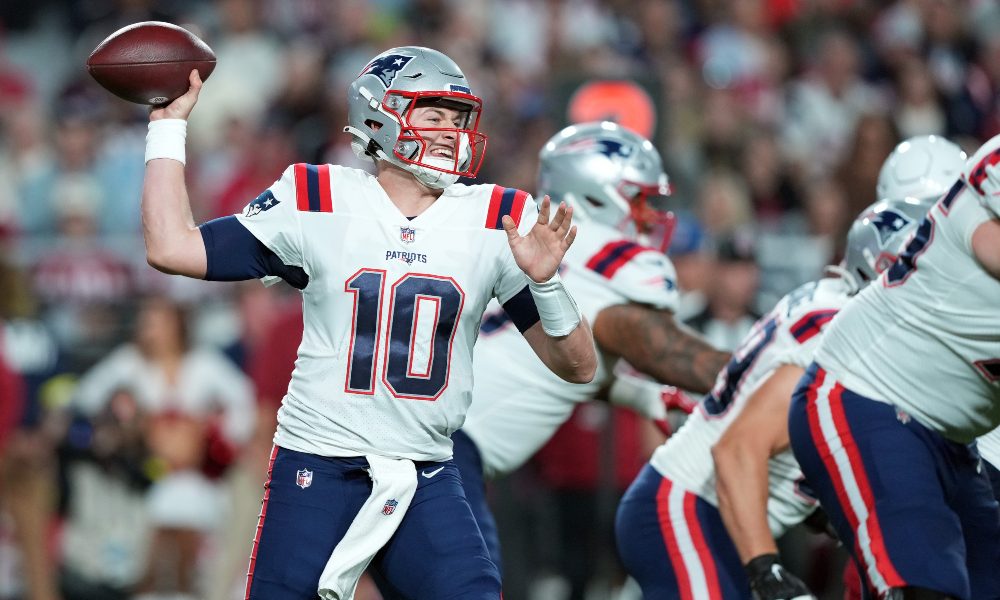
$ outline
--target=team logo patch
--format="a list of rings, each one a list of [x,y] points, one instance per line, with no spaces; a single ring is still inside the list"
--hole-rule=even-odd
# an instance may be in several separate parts
[[[627,159],[633,154],[634,148],[632,145],[623,143],[619,141],[610,139],[585,139],[568,145],[564,147],[563,152],[568,153],[597,153],[606,156],[610,159]]]
[[[307,488],[312,485],[313,477],[313,472],[307,469],[302,469],[297,471],[296,476],[296,485],[303,489]]]
[[[387,501],[383,507],[382,512],[383,515],[392,515],[398,505],[398,501],[394,499],[391,499]]]
[[[402,242],[407,243],[413,243],[415,240],[415,229],[408,227],[400,227],[400,238]]]
[[[903,214],[892,210],[883,210],[882,212],[868,215],[869,224],[875,228],[880,240],[880,243],[883,247],[890,237],[912,222],[910,218]]]
[[[364,69],[360,75],[371,74],[379,78],[387,89],[391,87],[391,83],[393,82],[399,71],[403,69],[413,58],[412,56],[407,56],[396,54],[392,54],[376,59]]]
[[[280,203],[273,195],[270,190],[267,190],[262,193],[244,209],[244,217],[251,217],[262,212],[269,210]]]

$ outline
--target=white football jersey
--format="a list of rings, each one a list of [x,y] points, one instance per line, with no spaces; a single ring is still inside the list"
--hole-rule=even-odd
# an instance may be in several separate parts
[[[930,210],[899,259],[837,317],[817,354],[816,361],[847,388],[862,395],[897,406],[928,427],[959,443],[967,443],[1000,425],[1000,282],[989,275],[977,262],[971,248],[971,235],[979,225],[996,217],[981,205],[977,194],[959,183]]]
[[[480,452],[485,473],[491,476],[511,472],[528,460],[568,418],[576,403],[591,400],[611,376],[613,366],[608,357],[599,352],[597,372],[592,382],[585,384],[568,383],[551,372],[537,357],[499,307],[487,314],[474,358],[474,400],[463,429],[475,442]],[[633,302],[671,311],[676,309],[678,297],[673,266],[664,254],[623,238],[621,232],[597,223],[589,222],[579,227],[578,236],[564,259],[561,272],[564,284],[576,301],[584,317],[592,323],[599,312],[609,306]]]
[[[977,443],[981,457],[996,468],[1000,469],[1000,429],[996,429],[988,433],[979,437]]]
[[[757,321],[718,376],[714,387],[678,431],[653,453],[650,463],[660,474],[717,507],[716,476],[711,450],[760,385],[781,365],[789,364],[807,367],[811,362],[825,327],[850,298],[848,287],[842,279],[828,278],[804,285],[782,298],[771,312]],[[801,485],[803,475],[790,449],[771,458],[769,462],[769,485],[768,518],[772,533],[777,536],[804,519],[815,509],[816,502]]]
[[[472,392],[472,353],[485,307],[494,296],[504,303],[527,286],[527,277],[516,265],[500,222],[503,215],[512,216],[523,235],[537,222],[537,210],[531,196],[522,191],[490,185],[452,185],[423,213],[411,220],[399,211],[373,176],[363,171],[332,165],[295,164],[275,184],[247,206],[238,220],[286,264],[302,267],[310,278],[303,292],[304,332],[289,387],[279,412],[275,443],[284,448],[325,456],[357,456],[367,454],[426,461],[447,460],[452,454],[451,434],[462,425]]]

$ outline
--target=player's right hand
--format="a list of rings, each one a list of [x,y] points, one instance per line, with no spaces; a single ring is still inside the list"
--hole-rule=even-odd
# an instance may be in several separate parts
[[[783,567],[776,554],[765,554],[756,557],[747,563],[745,568],[750,579],[751,588],[757,600],[816,600],[816,598],[802,581]]]
[[[161,119],[187,119],[197,101],[200,90],[203,84],[197,69],[192,69],[189,78],[190,87],[186,93],[177,98],[167,105],[162,107],[154,107],[150,112],[150,121],[155,121]]]

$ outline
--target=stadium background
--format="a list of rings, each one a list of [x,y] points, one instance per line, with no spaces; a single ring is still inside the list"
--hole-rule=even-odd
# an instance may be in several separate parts
[[[486,102],[482,128],[490,139],[481,179],[533,191],[537,151],[547,138],[570,120],[613,118],[652,137],[666,160],[679,221],[670,252],[686,292],[681,315],[720,346],[732,347],[758,312],[838,258],[851,217],[872,201],[878,167],[898,140],[917,134],[944,134],[969,150],[1000,131],[1000,5],[994,0],[163,0],[5,0],[0,6],[0,297],[4,366],[0,385],[0,598],[127,598],[127,589],[171,590],[190,580],[200,599],[240,598],[275,411],[289,371],[298,328],[297,295],[285,285],[211,284],[166,277],[145,266],[138,218],[146,111],[109,96],[88,78],[82,65],[93,46],[117,28],[142,20],[166,20],[192,28],[217,52],[218,64],[193,115],[188,140],[188,182],[198,222],[238,211],[294,161],[358,164],[341,129],[346,120],[345,89],[367,59],[390,46],[429,45],[455,58]],[[635,598],[621,583],[610,530],[616,500],[660,438],[648,424],[594,403],[582,407],[534,462],[491,489],[505,546],[507,598]],[[184,398],[164,398],[158,411],[139,411],[127,385],[99,401],[108,408],[80,417],[80,377],[103,378],[93,368],[132,341],[152,358],[148,372],[132,372],[137,381],[171,372],[198,347],[225,356],[235,368],[218,370],[214,383],[242,393],[227,408],[258,424],[246,444],[235,448],[216,435],[226,411],[192,420],[178,409]],[[787,562],[828,599],[839,596],[839,553],[825,538],[796,530],[784,543]],[[157,480],[179,466],[194,466],[215,486],[165,498],[155,494]],[[26,581],[62,582],[62,595],[37,582],[29,594]],[[195,536],[172,536],[178,522]],[[196,561],[176,559],[177,547]]]

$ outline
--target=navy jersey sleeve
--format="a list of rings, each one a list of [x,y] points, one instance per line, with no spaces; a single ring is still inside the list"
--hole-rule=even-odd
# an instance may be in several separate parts
[[[215,281],[238,281],[271,276],[280,277],[297,289],[303,289],[308,285],[309,277],[301,267],[287,265],[271,250],[256,237],[234,216],[227,216],[204,223],[199,228],[206,248],[207,262],[206,280]]]

